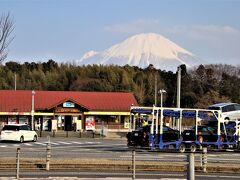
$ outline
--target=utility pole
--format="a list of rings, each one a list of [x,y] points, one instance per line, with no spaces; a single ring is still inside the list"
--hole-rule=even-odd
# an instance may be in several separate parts
[[[159,91],[161,98],[161,103],[160,101],[161,105],[160,107],[162,108],[163,106],[163,94],[168,92],[165,91],[167,90],[161,89]]]
[[[181,92],[180,94],[181,90],[181,66],[178,66],[177,73],[177,108],[180,108],[180,100]]]
[[[180,99],[181,95],[181,66],[178,66],[177,73],[177,108],[180,108],[181,106],[180,101],[181,97]],[[181,133],[180,127],[181,129],[181,118],[180,116],[176,124],[178,131],[179,129]],[[174,123],[175,125],[175,122]]]
[[[16,74],[15,72],[14,77],[14,82],[15,92],[17,88],[16,85],[17,87],[17,82],[16,77],[17,79]]]
[[[35,96],[35,92],[36,91],[32,90],[32,104],[31,117],[31,124],[32,130],[35,130],[34,125],[35,127],[34,122],[34,106]]]
[[[155,71],[155,103],[154,104],[156,108],[157,105],[157,73]]]

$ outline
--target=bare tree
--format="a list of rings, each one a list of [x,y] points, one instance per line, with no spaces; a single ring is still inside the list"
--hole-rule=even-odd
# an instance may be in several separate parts
[[[14,26],[13,21],[10,15],[10,13],[5,14],[1,15],[0,20],[0,64],[7,58],[8,52],[7,48],[14,38],[15,37],[10,37],[10,36],[14,29]]]

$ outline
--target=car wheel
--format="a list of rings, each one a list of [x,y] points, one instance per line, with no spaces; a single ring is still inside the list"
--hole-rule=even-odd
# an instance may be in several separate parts
[[[190,150],[190,152],[196,152],[197,147],[196,144],[192,143],[194,144],[191,144],[189,148]]]
[[[180,144],[178,150],[179,148],[179,152],[184,153],[186,149],[185,144]]]
[[[35,135],[33,139],[33,142],[36,142],[37,140],[37,136]]]
[[[20,138],[20,143],[23,143],[24,141],[24,137],[22,135]]]
[[[127,146],[133,146],[133,143],[129,142],[128,141]]]

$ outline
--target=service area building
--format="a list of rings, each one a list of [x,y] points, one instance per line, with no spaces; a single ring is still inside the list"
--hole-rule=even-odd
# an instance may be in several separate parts
[[[133,105],[138,105],[133,93],[123,92],[89,92],[67,91],[42,91],[34,90],[36,91],[28,90],[0,90],[0,128],[6,124],[23,123],[31,125],[32,121],[35,130],[44,131],[68,131],[91,130],[99,129],[103,125],[109,129],[118,131],[128,129],[130,116],[130,107]]]

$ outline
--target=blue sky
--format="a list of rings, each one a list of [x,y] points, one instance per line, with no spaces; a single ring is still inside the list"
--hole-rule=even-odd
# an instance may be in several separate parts
[[[152,32],[161,34],[194,54],[209,63],[224,63],[236,65],[240,65],[240,0],[136,0],[0,0],[0,15],[4,13],[10,12],[14,20],[15,28],[13,34],[15,38],[9,47],[9,51],[8,60],[12,60],[20,62],[29,61],[46,61],[50,59],[57,61],[70,61],[80,59],[84,53],[91,50],[100,51],[104,50],[109,47],[124,40],[134,34]]]

